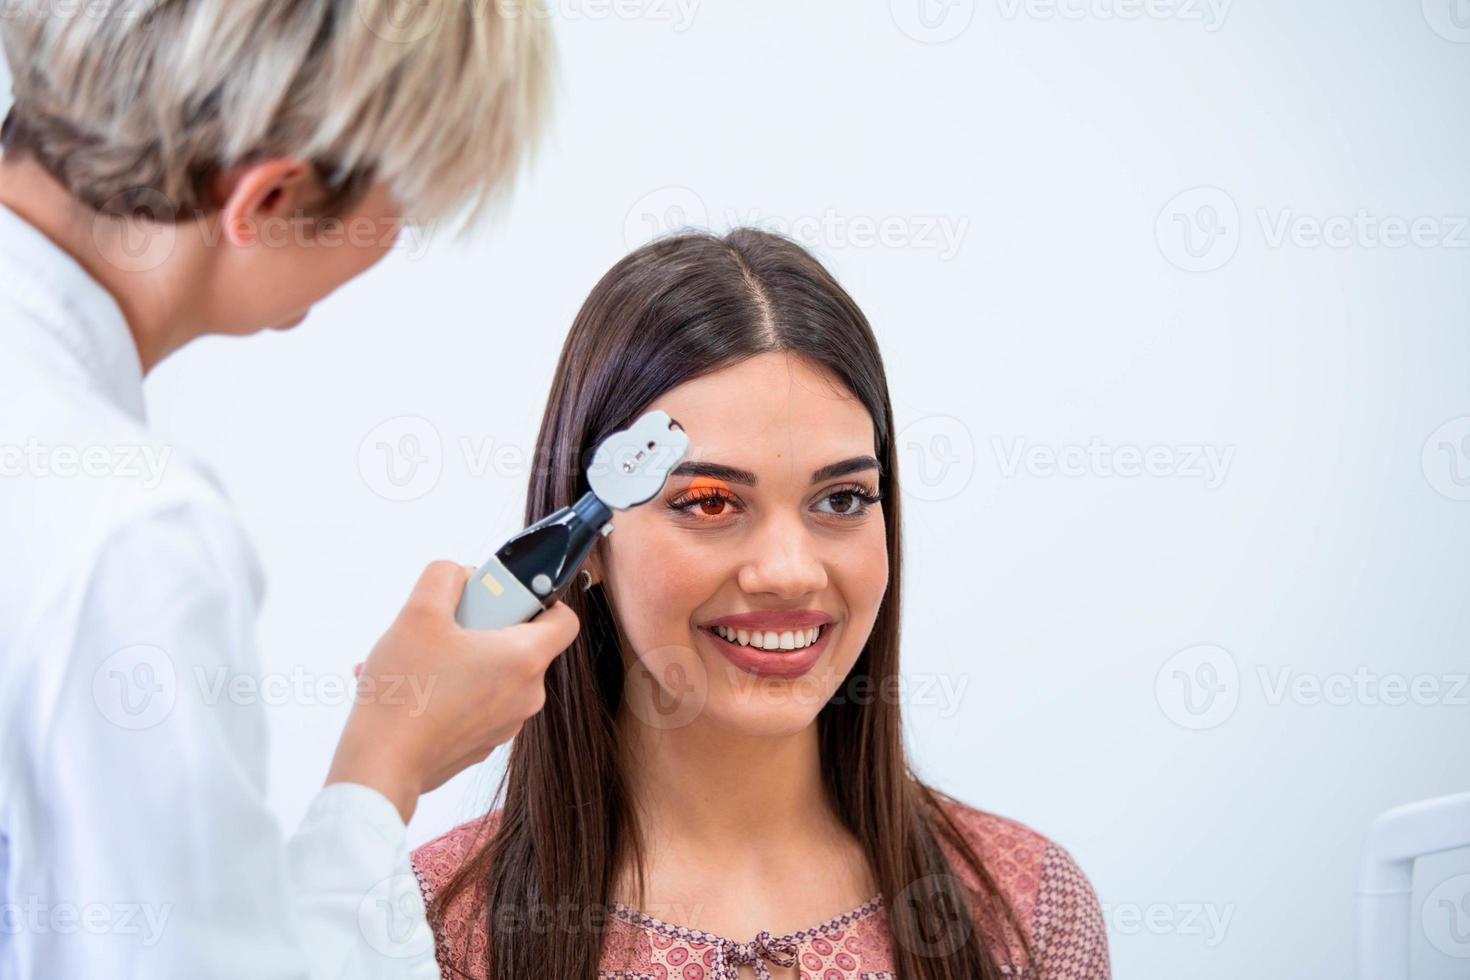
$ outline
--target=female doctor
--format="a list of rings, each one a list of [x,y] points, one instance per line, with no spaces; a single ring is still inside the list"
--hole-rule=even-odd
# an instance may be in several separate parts
[[[484,757],[541,707],[544,669],[577,635],[577,617],[560,604],[532,623],[482,634],[458,628],[452,614],[468,572],[450,561],[431,564],[362,668],[362,685],[325,782],[296,836],[285,840],[267,806],[264,708],[211,697],[194,678],[260,671],[252,630],[261,584],[256,556],[223,494],[202,469],[153,442],[144,417],[143,376],[195,337],[296,326],[314,303],[382,257],[404,221],[478,214],[510,182],[544,115],[550,58],[547,19],[531,11],[460,2],[189,0],[142,6],[123,0],[60,4],[27,1],[9,5],[2,29],[15,103],[4,123],[0,194],[0,533],[5,559],[0,604],[0,977],[435,977],[429,934],[405,847],[405,826],[419,795]],[[115,462],[122,450],[168,464],[146,481]],[[427,700],[363,696],[408,680]]]

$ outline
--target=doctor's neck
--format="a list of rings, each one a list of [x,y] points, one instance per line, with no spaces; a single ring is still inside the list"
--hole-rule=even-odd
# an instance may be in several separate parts
[[[198,299],[207,294],[211,264],[199,227],[190,221],[166,225],[99,215],[76,198],[39,165],[25,158],[18,160],[0,159],[0,203],[37,229],[72,258],[115,299],[125,317],[145,374],[165,357],[199,335],[214,332]]]

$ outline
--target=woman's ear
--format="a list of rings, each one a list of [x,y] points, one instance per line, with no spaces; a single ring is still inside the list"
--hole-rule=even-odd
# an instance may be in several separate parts
[[[293,214],[306,205],[315,192],[313,187],[314,177],[311,166],[303,160],[281,158],[266,160],[232,169],[219,177],[216,184],[217,197],[223,201],[220,210],[221,227],[231,244],[240,247],[254,245],[260,238],[263,224]]]
[[[590,573],[591,581],[588,585],[598,584],[604,581],[604,566],[601,553],[602,542],[598,542],[588,557],[584,569]]]

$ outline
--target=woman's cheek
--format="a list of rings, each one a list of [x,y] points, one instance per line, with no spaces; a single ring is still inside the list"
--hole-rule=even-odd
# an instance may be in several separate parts
[[[863,558],[852,566],[855,574],[852,595],[860,605],[866,628],[871,629],[888,585],[889,568],[885,534],[883,524],[880,519],[869,531],[863,551]]]
[[[713,571],[707,559],[663,535],[639,538],[639,546],[619,569],[622,587],[622,607],[637,611],[635,615],[647,642],[686,642],[690,619],[694,610],[717,590],[710,580]]]

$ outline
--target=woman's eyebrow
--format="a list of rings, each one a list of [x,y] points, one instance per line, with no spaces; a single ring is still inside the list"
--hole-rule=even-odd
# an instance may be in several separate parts
[[[750,471],[722,464],[700,461],[686,461],[671,471],[670,476],[708,477],[729,483],[754,486],[758,483],[755,474]],[[824,466],[813,472],[811,479],[813,483],[871,469],[882,469],[876,457],[865,455],[851,458]]]
[[[881,465],[875,457],[868,455],[864,455],[851,458],[825,466],[815,471],[812,475],[811,482],[815,483],[857,472],[873,469],[881,470]]]

